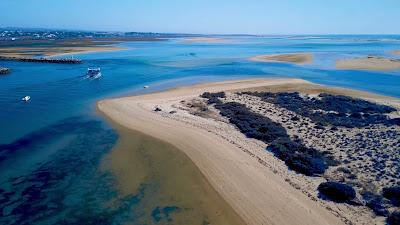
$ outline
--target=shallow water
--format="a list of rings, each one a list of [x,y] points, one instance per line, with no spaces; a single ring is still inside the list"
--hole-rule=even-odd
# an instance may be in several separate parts
[[[104,171],[110,171],[116,175],[116,184],[122,198],[140,193],[137,204],[131,207],[128,221],[133,224],[180,224],[184,225],[191,224],[195,225],[212,224],[227,225],[244,224],[240,218],[231,208],[216,192],[197,168],[186,155],[171,145],[138,132],[119,127],[120,140],[111,153],[104,158],[102,166]]]
[[[168,180],[163,180],[159,170],[149,170],[149,163],[140,168],[154,175],[152,182],[159,182],[166,185],[161,192],[152,186],[154,195],[147,200],[148,204],[137,207],[144,194],[148,193],[139,187],[148,180],[148,173],[138,174],[129,183],[121,182],[117,172],[111,167],[104,167],[104,158],[111,158],[115,152],[111,150],[117,141],[117,134],[94,114],[94,105],[97,100],[108,97],[149,92],[195,83],[254,77],[297,77],[318,83],[364,90],[391,96],[400,97],[400,71],[383,72],[334,70],[335,59],[362,56],[371,54],[392,57],[400,57],[389,54],[392,50],[400,49],[400,36],[325,36],[315,37],[297,36],[295,37],[224,37],[230,39],[228,43],[199,43],[183,44],[179,39],[156,42],[133,42],[120,44],[129,50],[116,52],[96,53],[79,55],[85,62],[80,65],[59,65],[15,62],[1,62],[2,66],[11,67],[13,71],[9,76],[0,76],[0,192],[1,224],[51,224],[62,223],[69,224],[81,222],[87,224],[119,224],[129,221],[139,225],[145,220],[154,222],[148,212],[154,209],[159,202],[159,207],[173,207],[158,210],[172,216],[176,206],[163,199],[176,194],[168,184]],[[263,63],[247,61],[248,57],[260,54],[301,51],[312,52],[316,56],[313,64],[300,66],[283,63]],[[184,203],[195,209],[192,211],[181,211],[181,215],[191,215],[200,221],[208,212],[202,207],[194,207],[195,200],[185,197],[176,202],[182,202],[186,198],[191,202]],[[100,80],[85,79],[84,75],[88,66],[101,67],[103,76]],[[31,95],[31,101],[27,103],[19,101],[25,95]],[[146,155],[135,155],[132,160],[136,159]],[[143,85],[150,85],[150,89],[143,89]]]

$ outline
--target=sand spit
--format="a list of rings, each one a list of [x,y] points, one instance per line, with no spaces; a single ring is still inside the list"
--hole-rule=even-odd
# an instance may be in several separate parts
[[[286,54],[279,54],[267,55],[263,55],[257,56],[250,58],[251,61],[266,62],[282,62],[298,64],[307,64],[312,63],[313,59],[313,55],[310,53],[288,53]]]
[[[397,51],[393,51],[393,54],[398,55],[400,55],[400,50],[395,50]]]
[[[366,70],[381,71],[400,70],[400,60],[396,59],[390,59],[381,57],[373,56],[369,56],[365,58],[359,58],[340,60],[336,62],[336,68],[338,69],[359,70]]]
[[[265,150],[265,144],[259,141],[247,138],[231,125],[213,115],[208,118],[194,115],[185,109],[182,102],[191,101],[205,91],[228,91],[242,89],[299,90],[303,90],[310,93],[322,90],[335,93],[356,94],[361,97],[378,101],[389,100],[384,97],[357,91],[347,91],[343,89],[328,89],[319,85],[314,85],[302,80],[294,79],[262,79],[258,80],[249,80],[222,82],[175,89],[169,91],[139,96],[105,100],[98,102],[98,109],[119,124],[155,137],[172,144],[185,153],[196,165],[216,190],[248,224],[331,224],[354,223],[369,224],[376,223],[367,207],[359,207],[355,209],[348,205],[322,201],[317,197],[316,186],[324,180],[323,178],[311,178],[288,171],[287,167]]]

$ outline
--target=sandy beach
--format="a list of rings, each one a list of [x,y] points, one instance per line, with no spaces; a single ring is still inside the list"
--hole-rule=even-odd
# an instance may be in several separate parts
[[[400,60],[386,58],[373,56],[369,56],[365,58],[360,58],[348,59],[340,60],[336,62],[336,68],[339,69],[360,70],[369,70],[382,71],[399,70],[400,68]]]
[[[179,149],[188,156],[204,175],[213,187],[227,202],[247,224],[341,224],[350,222],[364,224],[378,223],[382,222],[382,218],[375,218],[366,207],[356,207],[345,204],[338,204],[321,200],[317,197],[316,186],[324,179],[306,177],[289,171],[282,163],[265,150],[265,144],[247,138],[232,126],[211,116],[207,118],[195,116],[182,109],[180,105],[184,102],[197,97],[205,91],[215,92],[220,91],[230,92],[238,90],[300,91],[312,94],[323,92],[335,94],[346,94],[378,102],[390,103],[399,106],[399,102],[383,96],[358,91],[335,88],[329,88],[297,79],[260,79],[254,80],[232,81],[198,85],[174,89],[169,91],[145,95],[105,100],[98,102],[98,109],[113,121],[130,129],[137,130],[171,144]],[[155,108],[160,109],[155,112]]]
[[[257,56],[250,58],[251,61],[264,62],[281,62],[292,63],[301,65],[302,64],[307,64],[312,63],[313,59],[313,55],[310,53],[289,53],[285,54],[281,54],[263,55]]]

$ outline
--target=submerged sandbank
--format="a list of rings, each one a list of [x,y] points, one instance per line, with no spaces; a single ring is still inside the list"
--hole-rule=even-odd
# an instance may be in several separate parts
[[[257,56],[250,58],[251,61],[266,62],[282,62],[298,64],[305,64],[312,63],[313,59],[313,55],[310,53],[289,53],[285,54],[279,54],[263,55]]]
[[[395,50],[397,51],[393,51],[393,54],[398,55],[400,55],[400,50]]]
[[[214,133],[207,129],[207,123],[213,123],[212,120],[200,120],[196,123],[191,123],[182,115],[171,114],[163,110],[164,114],[153,111],[155,106],[169,107],[186,99],[196,97],[205,91],[225,91],[241,89],[268,87],[279,89],[288,85],[297,87],[308,86],[308,82],[296,79],[260,79],[254,80],[233,81],[199,85],[152,94],[99,101],[98,106],[99,110],[104,113],[115,122],[134,130],[139,130],[144,133],[165,141],[175,146],[189,157],[204,175],[213,187],[232,207],[247,224],[342,224],[341,220],[314,199],[311,199],[285,181],[285,179],[261,163],[267,157],[249,154],[245,146],[241,146],[235,143],[235,138],[243,138],[243,135],[231,136],[232,140],[220,135],[224,130]]]
[[[381,71],[400,70],[400,60],[394,59],[390,59],[381,57],[373,56],[367,56],[369,57],[361,58],[348,59],[338,60],[336,63],[336,68],[339,69],[360,70],[370,70]]]
[[[187,156],[170,144],[136,131],[114,124],[119,134],[119,140],[117,144],[113,149],[104,159],[102,165],[102,170],[111,171],[116,177],[116,184],[122,196],[135,195],[141,195],[140,205],[140,209],[132,210],[132,214],[137,214],[139,218],[135,218],[135,222],[139,222],[142,224],[156,224],[168,222],[179,225],[194,224],[198,224],[245,225],[243,221],[229,205],[218,194]]]

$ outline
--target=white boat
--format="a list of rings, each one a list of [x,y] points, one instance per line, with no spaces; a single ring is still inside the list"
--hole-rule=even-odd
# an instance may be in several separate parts
[[[26,102],[30,100],[30,96],[26,96],[21,99],[21,100]]]
[[[87,76],[90,78],[100,78],[102,76],[100,68],[88,68],[87,72]]]
[[[150,87],[146,85],[147,86],[143,86],[144,89],[146,89]]]

